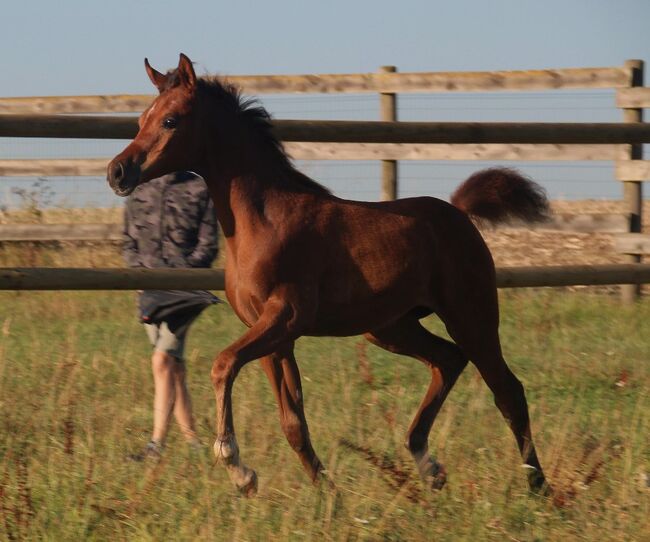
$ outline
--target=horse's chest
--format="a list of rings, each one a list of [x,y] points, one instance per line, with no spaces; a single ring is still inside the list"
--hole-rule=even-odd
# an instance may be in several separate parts
[[[226,292],[228,300],[233,310],[240,320],[249,327],[258,319],[260,312],[258,305],[255,301],[255,297],[248,292],[236,288]]]
[[[235,266],[227,266],[226,273],[226,295],[229,302],[234,311],[237,315],[246,325],[250,326],[256,321],[263,310],[264,302],[267,296],[268,286],[264,281],[252,277],[248,274],[241,273],[239,269]]]

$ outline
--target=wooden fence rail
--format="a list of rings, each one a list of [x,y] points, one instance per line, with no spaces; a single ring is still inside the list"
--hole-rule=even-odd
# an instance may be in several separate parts
[[[629,109],[646,108],[650,108],[650,88],[640,86],[627,88],[617,90],[616,97],[616,106],[619,108]]]
[[[122,269],[116,268],[94,269],[72,268],[0,268],[0,290],[89,290],[196,289],[224,290],[225,274],[223,269]],[[540,287],[550,287],[582,285],[639,284],[650,283],[650,264],[613,264],[611,265],[594,265],[535,267],[506,267],[497,269],[497,284],[499,288]]]
[[[358,160],[362,161],[381,160],[459,160],[463,161],[476,160],[522,161],[529,160],[559,160],[578,161],[582,160],[615,161],[622,157],[630,145],[566,145],[562,144],[544,145],[520,144],[463,144],[459,145],[443,144],[349,143],[318,143],[286,142],[283,147],[294,160]],[[71,158],[43,159],[0,159],[0,176],[10,177],[19,176],[39,177],[60,176],[104,176],[110,157],[77,159]],[[648,161],[637,163],[620,161],[617,165],[617,176],[624,175],[628,178],[643,176]]]
[[[41,242],[64,241],[70,242],[83,241],[123,241],[123,225],[115,223],[85,223],[70,223],[68,224],[0,224],[0,242]]]
[[[436,143],[459,144],[482,143],[573,144],[641,144],[650,142],[650,124],[600,123],[524,123],[502,122],[483,123],[473,122],[414,122],[273,120],[273,130],[279,139],[285,141],[365,143]],[[0,137],[82,138],[99,139],[131,139],[136,135],[138,127],[136,117],[124,117],[57,115],[0,115]]]
[[[623,103],[638,99],[636,94],[627,94],[633,71],[627,66],[604,68],[575,68],[551,70],[501,71],[491,72],[385,72],[358,74],[286,75],[229,76],[224,78],[248,94],[339,93],[434,93],[555,90],[564,89],[620,89],[619,100]],[[61,96],[0,98],[0,114],[17,114],[36,113],[45,114],[141,112],[152,102],[154,95],[107,95],[103,96]]]
[[[650,235],[638,233],[628,233],[626,234],[620,234],[615,237],[615,250],[619,253],[631,255],[650,255]]]

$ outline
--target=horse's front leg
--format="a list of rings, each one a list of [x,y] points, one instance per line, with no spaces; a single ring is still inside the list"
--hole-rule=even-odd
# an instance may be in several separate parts
[[[232,409],[232,389],[236,376],[246,363],[272,353],[285,343],[296,338],[295,328],[297,323],[296,312],[293,306],[281,299],[270,299],[265,305],[262,313],[257,321],[245,334],[219,354],[213,364],[211,376],[216,398],[216,430],[217,436],[214,446],[214,451],[217,458],[225,463],[231,479],[240,490],[249,497],[257,491],[257,474],[241,462],[234,427]]]
[[[315,483],[319,480],[323,467],[312,446],[308,426],[303,407],[303,397],[300,374],[294,354],[294,343],[290,342],[281,349],[274,353],[261,359],[261,365],[268,377],[278,404],[281,426],[290,445],[298,455],[311,480]]]

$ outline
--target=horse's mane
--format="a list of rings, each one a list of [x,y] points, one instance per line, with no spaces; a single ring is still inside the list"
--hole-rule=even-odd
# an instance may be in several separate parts
[[[330,194],[329,190],[322,185],[295,169],[281,142],[272,131],[271,115],[256,99],[243,96],[240,88],[215,76],[204,76],[197,79],[198,88],[230,112],[254,134],[261,145],[265,148],[270,150],[277,164],[287,175],[282,177],[282,185],[303,191],[321,194]],[[174,86],[177,82],[177,73],[175,69],[168,74],[167,87]]]

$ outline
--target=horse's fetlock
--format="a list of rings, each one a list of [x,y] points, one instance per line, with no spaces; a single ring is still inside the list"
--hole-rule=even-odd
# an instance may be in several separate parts
[[[228,437],[224,438],[217,438],[214,444],[214,453],[217,459],[222,461],[227,465],[237,463],[239,454],[239,450],[236,441],[233,437]]]

